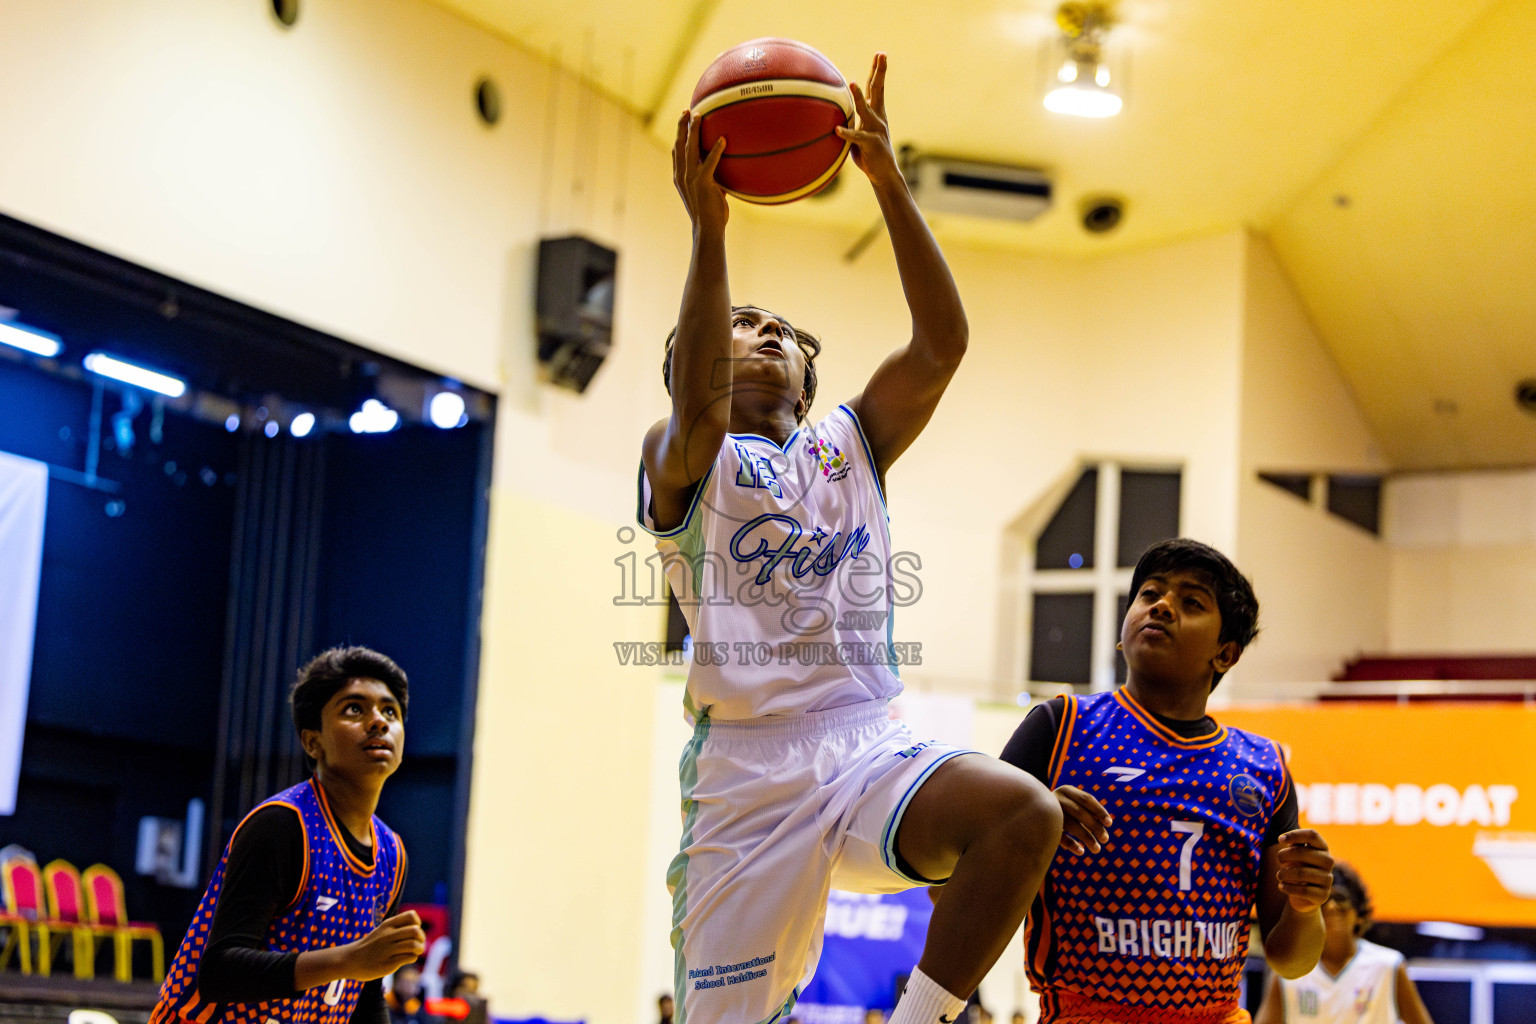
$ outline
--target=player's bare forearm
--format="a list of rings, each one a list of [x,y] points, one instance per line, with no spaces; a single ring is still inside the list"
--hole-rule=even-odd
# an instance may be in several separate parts
[[[888,356],[871,377],[863,392],[850,402],[861,423],[881,476],[925,428],[967,348],[968,324],[955,282],[936,240],[921,215],[901,173],[891,142],[883,97],[887,58],[882,52],[875,57],[866,90],[850,85],[858,115],[858,128],[838,128],[839,135],[852,143],[854,163],[868,176],[886,222],[912,321],[912,340]]]
[[[425,952],[425,935],[415,911],[407,911],[386,919],[363,937],[351,943],[300,952],[294,964],[294,989],[304,991],[344,979],[370,981],[391,974],[400,967],[419,958]]]
[[[917,353],[936,366],[953,372],[965,353],[968,340],[968,324],[959,292],[941,249],[920,212],[903,177],[899,173],[887,180],[871,181],[888,229],[902,286],[912,318],[912,344]]]
[[[295,962],[294,977],[294,987],[296,991],[302,991],[326,985],[333,981],[348,977],[347,960],[348,946],[337,946],[305,951],[300,953]]]
[[[1315,968],[1322,951],[1325,931],[1321,911],[1331,892],[1333,859],[1324,838],[1315,830],[1300,828],[1283,834],[1277,841],[1264,849],[1261,860],[1258,908],[1266,960],[1275,972],[1285,979],[1299,978]]]
[[[731,361],[730,306],[724,235],[728,214],[725,195],[713,178],[726,142],[721,138],[704,159],[698,157],[699,124],[686,112],[679,122],[673,155],[675,184],[691,221],[693,246],[682,297],[670,365],[672,415],[663,430],[648,435],[645,456],[653,487],[681,489],[701,479],[715,460],[730,418]]]
[[[672,422],[670,430],[681,451],[687,482],[699,480],[713,462],[729,421],[732,377],[729,294],[723,233],[704,233],[695,228],[692,259],[682,297],[672,357]]]
[[[1264,939],[1265,960],[1276,974],[1288,980],[1300,978],[1315,968],[1323,950],[1325,933],[1321,910],[1299,911],[1287,904],[1282,911],[1280,919]]]

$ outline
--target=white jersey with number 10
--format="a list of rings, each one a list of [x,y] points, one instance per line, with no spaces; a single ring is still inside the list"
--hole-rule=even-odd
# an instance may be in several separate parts
[[[1281,980],[1286,1024],[1397,1024],[1396,973],[1404,959],[1401,953],[1362,939],[1357,942],[1356,954],[1335,977],[1330,975],[1321,963],[1308,974],[1294,981]]]

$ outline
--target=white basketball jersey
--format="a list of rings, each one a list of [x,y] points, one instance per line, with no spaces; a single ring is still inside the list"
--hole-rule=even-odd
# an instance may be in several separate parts
[[[816,711],[899,694],[897,661],[907,659],[907,649],[891,643],[892,579],[891,552],[884,502],[867,442],[852,410],[840,405],[818,424],[801,426],[782,447],[759,435],[727,434],[709,475],[702,480],[682,525],[658,532],[652,515],[650,486],[641,464],[639,523],[655,535],[668,580],[688,622],[693,642],[685,704],[690,718],[740,719]]]
[[[1287,1024],[1398,1024],[1395,981],[1398,967],[1405,961],[1401,953],[1361,939],[1357,941],[1357,952],[1336,977],[1329,975],[1321,963],[1308,974],[1294,981],[1281,980]]]

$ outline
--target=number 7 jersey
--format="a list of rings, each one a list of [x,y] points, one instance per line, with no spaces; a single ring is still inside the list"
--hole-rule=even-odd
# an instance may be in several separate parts
[[[1263,838],[1273,817],[1291,785],[1279,748],[1271,740],[1219,725],[1207,735],[1186,739],[1161,724],[1123,689],[1081,698],[1067,696],[1050,765],[1050,788],[1069,784],[1094,795],[1112,816],[1109,844],[1098,854],[1076,855],[1060,849],[1026,923],[1026,964],[1033,989],[1041,994],[1041,1024],[1092,1021],[1220,1022],[1248,1020],[1238,1003],[1239,982],[1247,954],[1250,910],[1258,896]]]

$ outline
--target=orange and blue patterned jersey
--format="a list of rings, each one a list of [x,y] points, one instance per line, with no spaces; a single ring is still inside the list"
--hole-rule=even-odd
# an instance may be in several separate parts
[[[1027,968],[1033,988],[1041,994],[1041,1024],[1093,1021],[1228,1022],[1249,1019],[1238,1003],[1239,984],[1248,949],[1249,913],[1259,893],[1262,844],[1271,819],[1284,801],[1291,783],[1280,751],[1272,741],[1218,725],[1207,735],[1186,739],[1164,725],[1122,690],[1079,698],[1067,696],[1050,766],[1050,788],[1068,784],[1095,795],[1112,817],[1109,842],[1100,853],[1080,856],[1059,850],[1026,924]]]
[[[266,949],[275,952],[299,952],[346,944],[360,939],[380,923],[394,902],[403,879],[400,839],[375,816],[372,820],[374,864],[365,864],[349,851],[321,787],[311,779],[269,798],[251,812],[273,805],[287,806],[298,813],[304,834],[305,863],[295,899],[272,919],[266,935]],[[197,970],[211,933],[215,911],[234,837],[222,856],[161,987],[150,1024],[347,1024],[365,983],[348,978],[286,998],[250,1003],[221,1003],[204,1000],[197,989]]]

